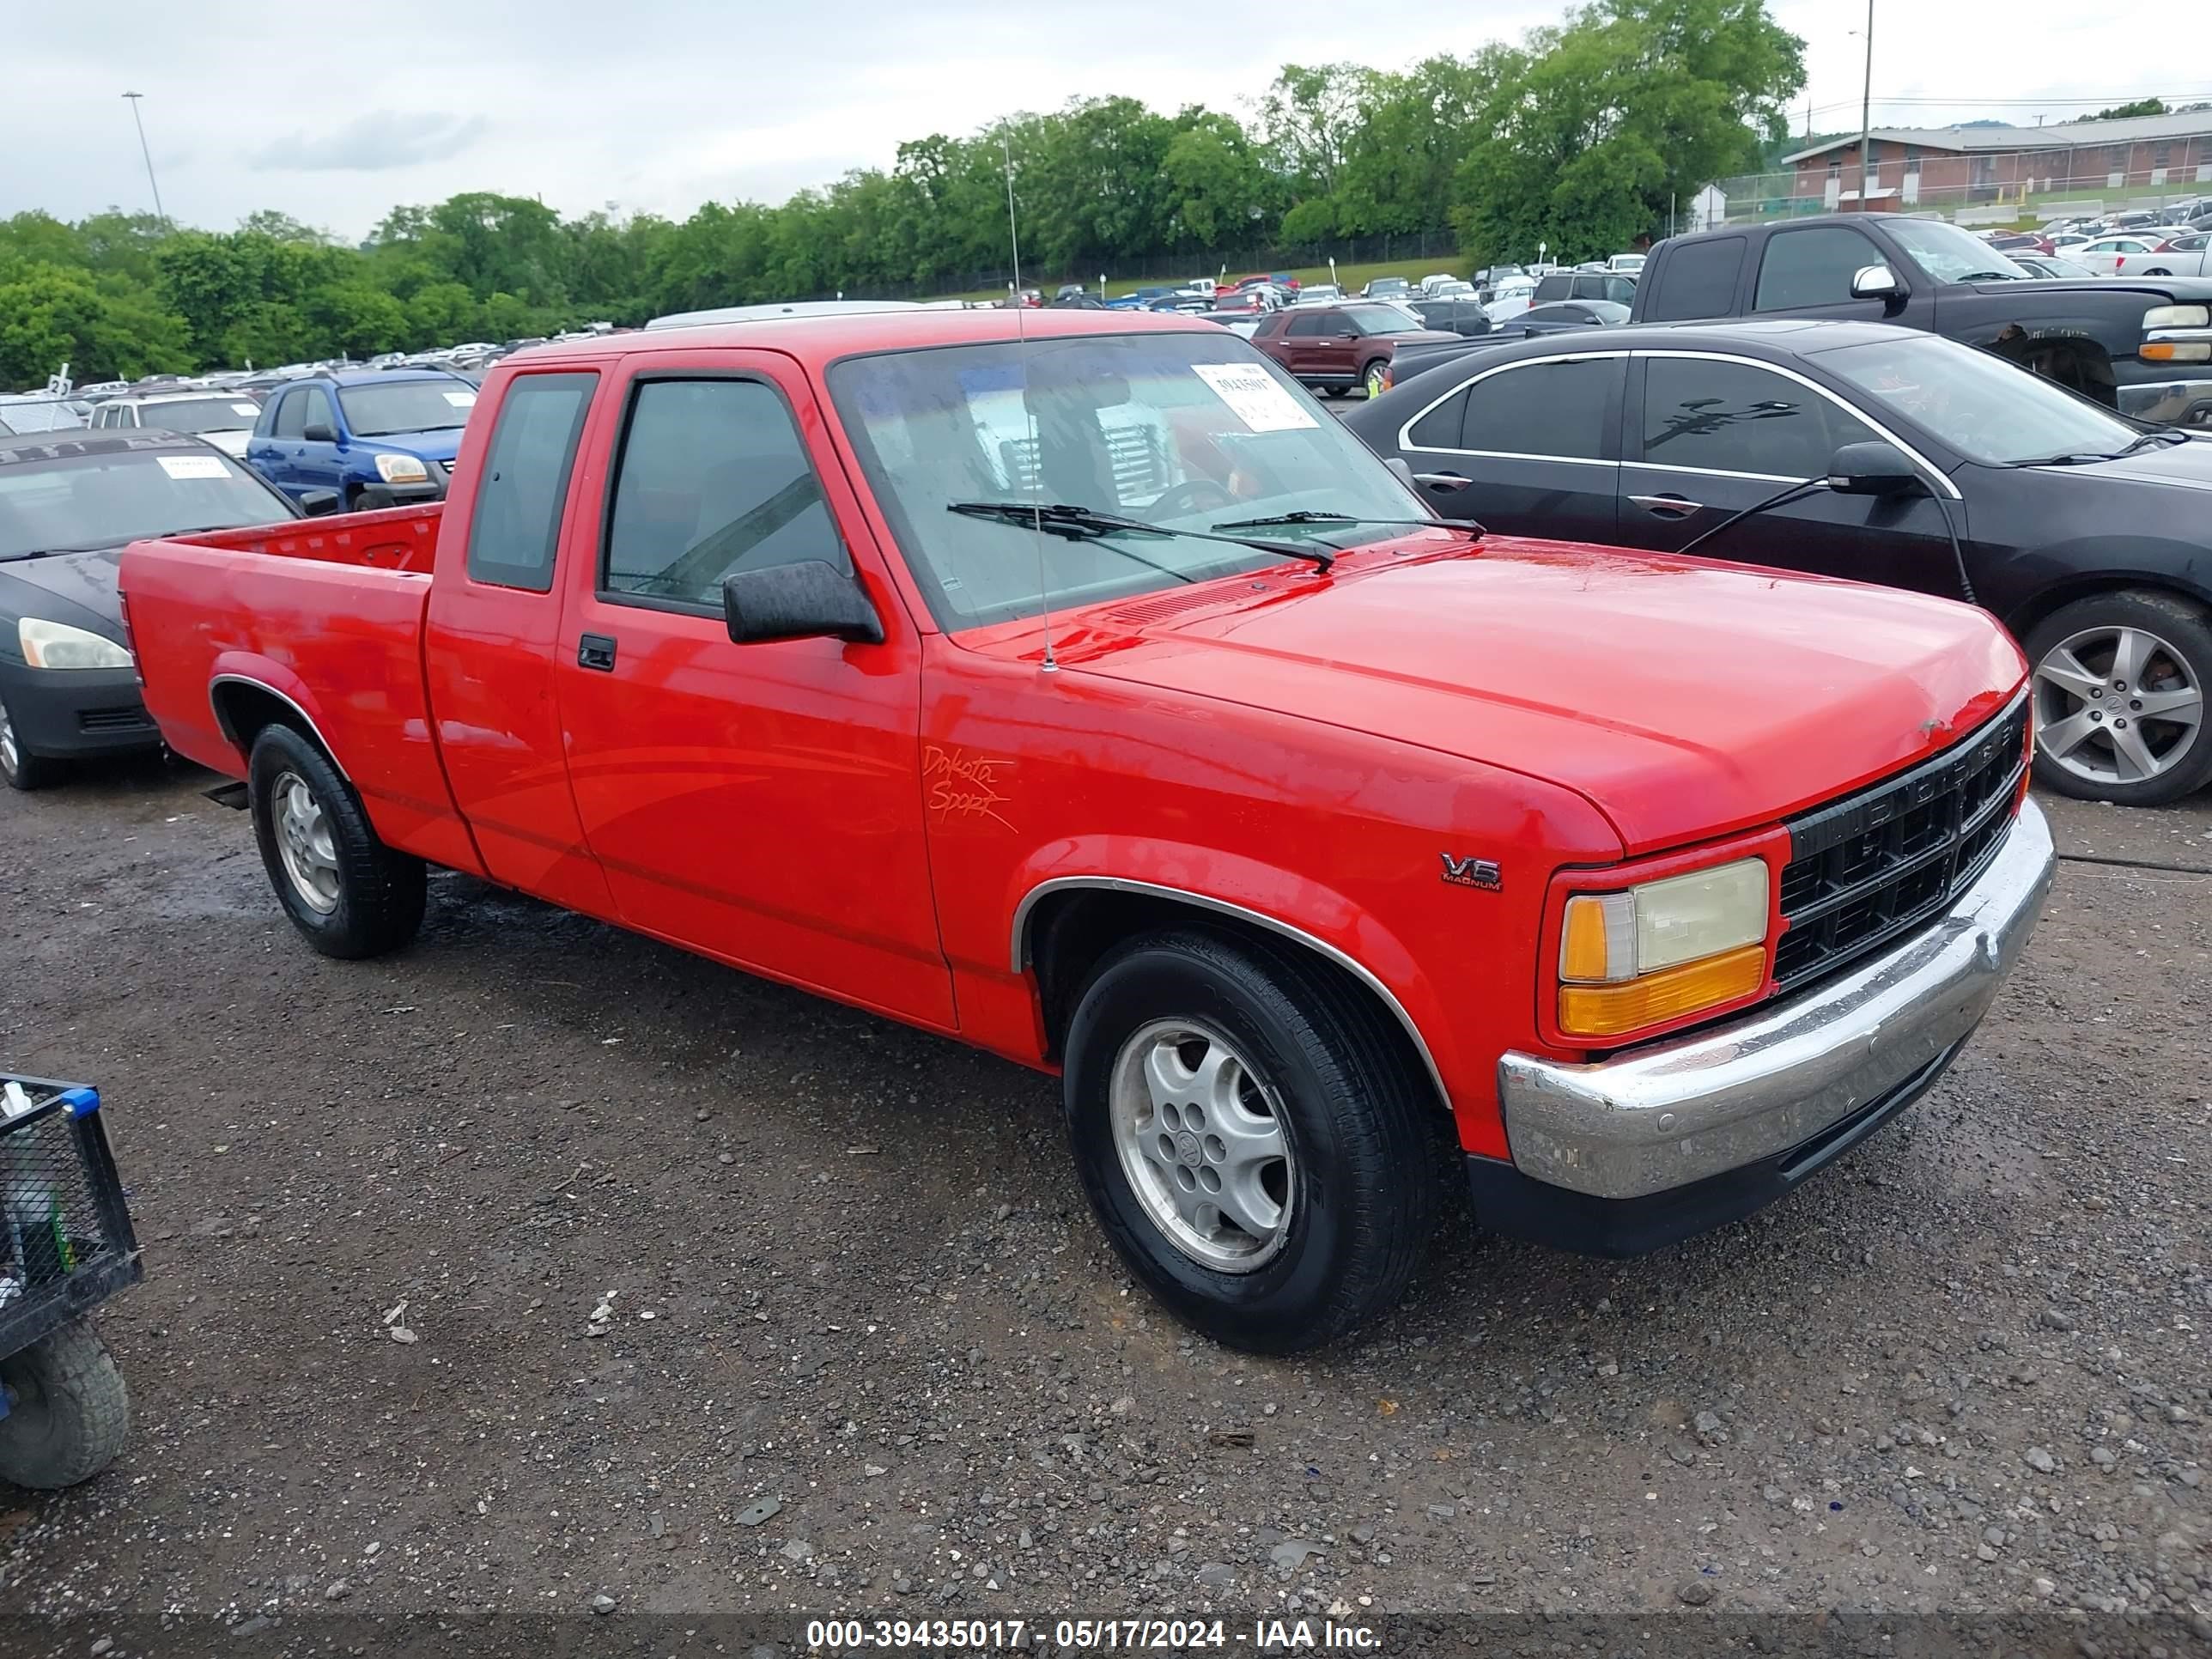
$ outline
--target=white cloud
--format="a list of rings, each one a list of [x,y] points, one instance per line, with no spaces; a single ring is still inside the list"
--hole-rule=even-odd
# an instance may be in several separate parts
[[[1051,109],[1072,96],[1128,93],[1164,110],[1193,101],[1241,111],[1283,62],[1350,59],[1395,68],[1435,52],[1462,53],[1557,17],[1564,6],[1515,0],[1473,14],[1459,6],[1377,10],[1335,0],[1271,0],[1249,21],[1216,6],[1174,15],[1103,7],[1012,7],[1003,0],[851,0],[803,9],[759,0],[635,0],[615,10],[582,0],[382,0],[370,25],[317,21],[282,0],[118,0],[109,6],[21,9],[7,27],[9,99],[0,215],[37,206],[74,218],[111,204],[149,205],[143,167],[121,91],[138,89],[166,206],[180,220],[221,228],[264,206],[358,237],[392,205],[480,189],[534,196],[569,214],[609,204],[681,216],[708,198],[775,199],[857,166],[887,166],[901,140],[934,131],[969,132],[1014,109]],[[1905,8],[1877,0],[1875,121],[1933,123],[1996,112],[2032,125],[2033,110],[1973,100],[2055,96],[2054,116],[2148,93],[2212,92],[2212,71],[2165,70],[2139,48],[2172,20],[2148,0],[2118,0],[2092,13],[2057,0]],[[1863,62],[1856,1],[1776,0],[1779,20],[1807,38],[1814,126],[1831,131],[1856,125]]]

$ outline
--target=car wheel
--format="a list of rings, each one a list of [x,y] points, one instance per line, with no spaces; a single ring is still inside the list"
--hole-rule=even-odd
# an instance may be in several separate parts
[[[2171,594],[2140,591],[2102,594],[2069,605],[2045,620],[2027,637],[2038,734],[2034,772],[2038,783],[2067,796],[2136,805],[2161,805],[2196,791],[2212,775],[2212,739],[2204,730],[2206,687],[2212,683],[2212,630],[2201,607]]]
[[[0,1422],[0,1480],[30,1490],[58,1490],[86,1480],[112,1462],[128,1437],[128,1389],[106,1346],[89,1322],[82,1320],[62,1327],[0,1362],[0,1381],[9,1395],[8,1416]]]
[[[5,702],[0,701],[0,777],[12,788],[23,791],[40,789],[52,781],[59,769],[52,759],[30,754],[23,746]]]
[[[379,838],[354,790],[316,744],[290,726],[266,726],[254,742],[249,763],[250,799],[255,832],[265,867],[280,902],[316,951],[333,957],[356,959],[385,954],[408,944],[419,927],[425,907],[426,871],[421,860],[391,849]]]
[[[1065,1103],[1078,1172],[1102,1227],[1131,1272],[1180,1318],[1226,1346],[1263,1352],[1290,1352],[1331,1341],[1400,1299],[1436,1217],[1439,1188],[1430,1121],[1435,1094],[1398,1030],[1349,979],[1291,949],[1194,929],[1137,938],[1111,953],[1093,975],[1075,1011],[1066,1042]]]
[[[1388,366],[1380,359],[1368,365],[1364,374],[1364,384],[1366,396],[1370,398],[1380,397],[1388,387]]]

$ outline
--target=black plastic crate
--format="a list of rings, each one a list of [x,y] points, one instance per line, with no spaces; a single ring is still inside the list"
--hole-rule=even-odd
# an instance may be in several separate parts
[[[30,1106],[0,1119],[0,1356],[16,1352],[83,1314],[115,1291],[139,1279],[143,1274],[121,1183],[108,1146],[95,1089],[61,1081],[0,1074],[0,1096],[13,1084]]]

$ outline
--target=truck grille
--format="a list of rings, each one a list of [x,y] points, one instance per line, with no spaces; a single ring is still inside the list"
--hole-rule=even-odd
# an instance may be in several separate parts
[[[1988,865],[2010,823],[2027,755],[2029,709],[2025,692],[2008,709],[1964,740],[1929,762],[1790,822],[1791,859],[1783,872],[1779,898],[1785,929],[1776,950],[1777,990],[1789,992],[1863,957],[1942,914]]]

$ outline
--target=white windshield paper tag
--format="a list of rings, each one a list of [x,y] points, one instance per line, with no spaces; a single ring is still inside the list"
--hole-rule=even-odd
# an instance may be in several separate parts
[[[233,403],[230,406],[235,414],[250,418],[258,417],[259,405],[250,402],[241,403]]]
[[[445,399],[450,405],[459,408],[471,408],[477,400],[477,393],[472,391],[458,392],[449,391],[442,393]]]
[[[1265,432],[1316,428],[1318,423],[1272,375],[1261,367],[1234,364],[1194,364],[1194,370],[1252,432]]]
[[[160,465],[171,478],[179,480],[221,479],[234,476],[222,460],[211,455],[161,455],[157,458]]]

